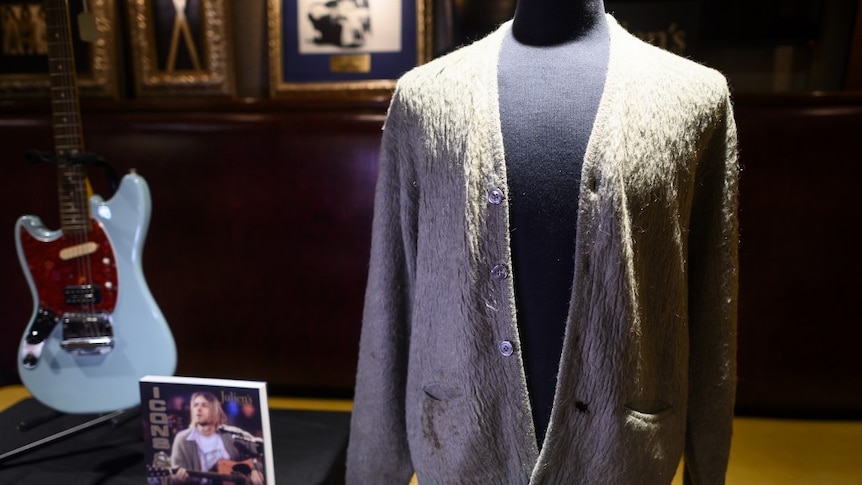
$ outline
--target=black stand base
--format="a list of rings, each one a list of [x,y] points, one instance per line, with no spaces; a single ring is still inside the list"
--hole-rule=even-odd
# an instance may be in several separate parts
[[[0,464],[7,460],[45,446],[73,436],[105,423],[111,423],[113,428],[136,416],[141,412],[137,409],[132,410],[120,410],[94,418],[72,427],[55,433],[4,453],[0,454]],[[64,414],[56,411],[51,412],[20,422],[17,429],[21,432],[27,432],[60,417]]]

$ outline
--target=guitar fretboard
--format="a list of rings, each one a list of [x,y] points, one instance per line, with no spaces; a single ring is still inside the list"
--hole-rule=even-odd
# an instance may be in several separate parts
[[[88,188],[86,174],[81,164],[69,163],[72,157],[83,152],[83,143],[70,19],[67,0],[44,0],[44,6],[46,17],[46,31],[48,39],[48,54],[54,140],[54,147],[59,164],[58,171],[58,184],[61,224],[65,233],[86,233],[89,229]]]

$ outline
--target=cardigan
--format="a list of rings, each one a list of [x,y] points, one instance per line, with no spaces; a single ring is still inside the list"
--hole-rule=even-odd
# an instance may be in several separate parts
[[[407,72],[397,82],[383,128],[366,290],[346,470],[347,484],[404,484],[415,473],[420,484],[669,484],[683,454],[687,483],[723,484],[729,453],[735,395],[738,270],[738,174],[736,132],[729,88],[721,73],[636,39],[610,17],[610,55],[605,85],[583,163],[578,208],[574,279],[551,421],[540,453],[536,441],[519,344],[509,242],[506,170],[497,99],[496,61],[509,21],[487,37]]]

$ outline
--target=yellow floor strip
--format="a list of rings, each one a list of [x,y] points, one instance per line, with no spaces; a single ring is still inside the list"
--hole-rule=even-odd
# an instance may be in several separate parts
[[[0,388],[0,412],[10,407],[16,403],[31,396],[24,386],[5,386]]]
[[[345,399],[324,399],[304,398],[270,397],[268,401],[271,409],[300,410],[325,411],[344,411],[349,412],[352,407],[352,401]],[[20,401],[31,396],[24,386],[6,386],[0,388],[0,412]]]
[[[352,408],[352,400],[322,399],[300,398],[273,397],[269,397],[268,401],[271,409],[301,410],[324,411],[344,411],[349,412]]]

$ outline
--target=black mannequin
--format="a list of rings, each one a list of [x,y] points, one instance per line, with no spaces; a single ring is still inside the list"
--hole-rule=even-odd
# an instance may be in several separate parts
[[[541,448],[550,418],[573,280],[576,227],[581,167],[603,89],[607,68],[610,38],[602,0],[520,0],[517,5],[511,31],[504,39],[500,55],[498,73],[500,114],[509,188],[511,240],[517,314],[522,350],[538,443]]]
[[[597,39],[592,38],[596,34],[607,33],[607,26],[605,20],[605,8],[602,0],[519,0],[516,5],[512,28],[512,32],[517,42],[531,46],[554,46],[569,42],[596,44]],[[604,42],[606,47],[609,42]]]

